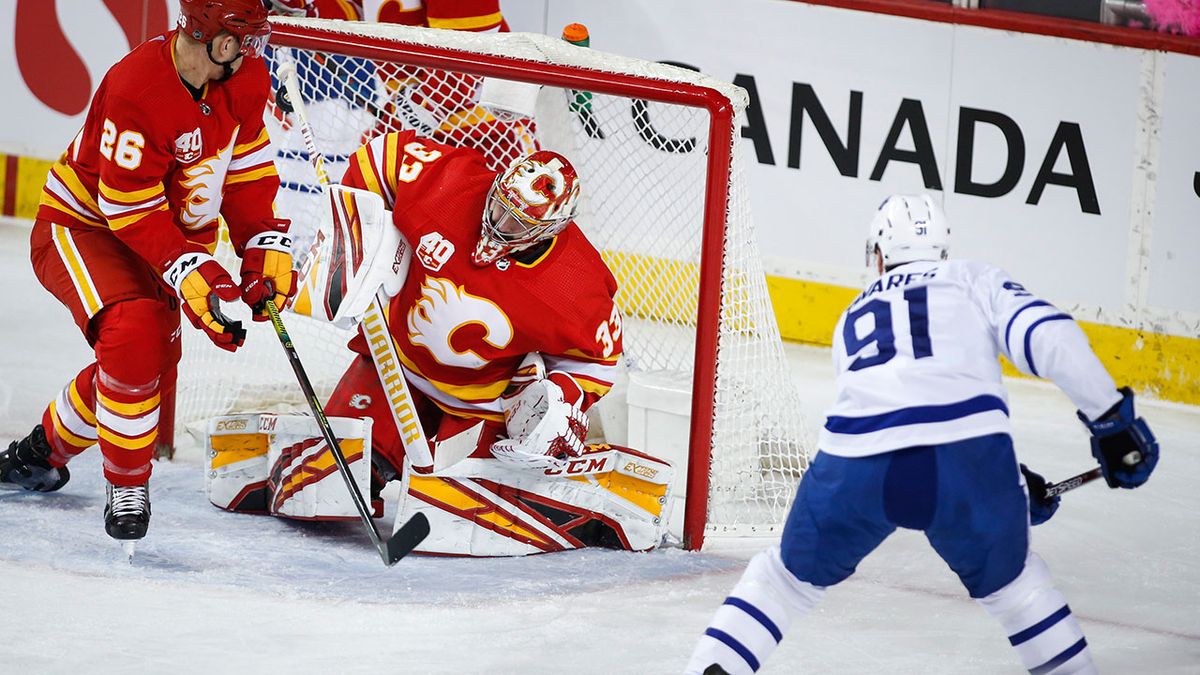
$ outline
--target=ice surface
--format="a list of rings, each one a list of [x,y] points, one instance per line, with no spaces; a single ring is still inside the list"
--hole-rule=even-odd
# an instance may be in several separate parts
[[[132,563],[102,529],[103,490],[98,453],[91,451],[72,464],[73,480],[58,494],[40,495],[0,490],[0,673],[144,672],[149,673],[668,673],[681,671],[696,638],[762,540],[722,540],[702,554],[668,550],[645,554],[587,551],[503,560],[412,558],[385,569],[357,523],[303,524],[217,512],[204,498],[202,473],[196,459],[156,464],[152,485],[153,521]],[[1054,520],[1034,530],[1034,547],[1048,561],[1104,672],[1200,673],[1200,410],[1145,400],[1141,407],[1165,449],[1158,471],[1146,488],[1113,492],[1096,483],[1069,494]],[[1002,631],[974,604],[919,534],[900,531],[864,562],[855,577],[830,591],[819,609],[795,625],[762,672],[1015,673],[1021,668]],[[89,359],[89,351],[63,308],[39,287],[28,266],[28,228],[0,223],[0,441],[26,434],[51,396]],[[1066,398],[1046,384],[1016,380],[1010,383],[1017,446],[1022,459],[1054,481],[1089,468],[1086,439]],[[833,395],[827,352],[795,346],[788,350],[813,429]]]

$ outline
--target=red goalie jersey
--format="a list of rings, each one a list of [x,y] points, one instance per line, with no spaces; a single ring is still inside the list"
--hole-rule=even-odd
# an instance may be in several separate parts
[[[72,228],[106,228],[159,272],[192,241],[213,250],[220,215],[225,218],[238,253],[245,241],[274,217],[272,204],[279,183],[262,117],[270,88],[267,70],[261,59],[245,59],[240,69],[226,82],[209,82],[196,100],[177,74],[173,54],[175,31],[142,44],[109,70],[94,96],[84,127],[48,175],[37,218]]]
[[[527,353],[540,352],[548,369],[569,373],[585,392],[584,409],[610,389],[621,352],[621,319],[613,300],[617,284],[601,258],[574,222],[556,236],[536,259],[521,261],[511,256],[481,267],[471,261],[479,239],[486,198],[497,173],[486,168],[484,157],[474,150],[439,144],[406,131],[379,136],[355,153],[342,183],[378,193],[393,212],[396,226],[416,250],[406,281],[389,307],[389,321],[409,381],[443,410],[456,415],[503,421],[500,399]],[[357,351],[367,353],[358,339]]]

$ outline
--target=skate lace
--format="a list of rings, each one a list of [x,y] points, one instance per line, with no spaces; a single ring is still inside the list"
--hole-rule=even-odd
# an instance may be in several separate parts
[[[123,487],[113,486],[112,511],[113,516],[128,515],[136,515],[148,511],[148,491],[145,486]]]

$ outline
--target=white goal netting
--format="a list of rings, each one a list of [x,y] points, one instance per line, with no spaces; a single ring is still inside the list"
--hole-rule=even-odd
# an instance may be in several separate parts
[[[807,435],[770,303],[749,208],[736,131],[747,102],[744,90],[683,69],[596,52],[540,35],[470,33],[312,20],[278,20],[269,61],[273,71],[284,61],[295,63],[318,147],[334,180],[344,172],[349,156],[373,135],[411,127],[437,140],[477,147],[496,168],[538,147],[556,150],[570,158],[582,177],[584,205],[577,222],[602,254],[619,282],[618,303],[625,318],[625,366],[632,373],[665,373],[692,380],[699,350],[701,375],[693,389],[703,418],[694,420],[689,462],[710,461],[708,494],[687,494],[689,518],[711,532],[768,532],[781,525],[800,474],[807,465]],[[178,397],[177,438],[217,413],[304,408],[294,377],[269,326],[255,324],[244,348],[232,356],[209,346],[198,332],[187,331]],[[300,251],[323,202],[298,130],[271,104],[267,118],[283,186],[276,206],[292,222]],[[344,347],[351,334],[292,314],[285,314],[294,342],[320,394],[327,397],[352,356]],[[701,89],[727,111],[723,119],[695,103]],[[703,271],[711,269],[713,288],[712,300],[700,299]],[[533,80],[541,85],[514,84],[513,77]],[[723,198],[725,210],[711,211]]]

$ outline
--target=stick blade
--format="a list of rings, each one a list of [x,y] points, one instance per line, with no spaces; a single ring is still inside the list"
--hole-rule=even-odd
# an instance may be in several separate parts
[[[418,512],[390,537],[386,543],[387,566],[391,566],[413,551],[430,533],[430,526],[427,517],[422,513]]]

